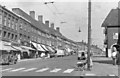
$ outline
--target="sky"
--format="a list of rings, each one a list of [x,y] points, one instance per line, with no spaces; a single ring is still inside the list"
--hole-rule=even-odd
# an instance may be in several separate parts
[[[11,10],[13,8],[20,8],[24,11],[29,14],[29,11],[35,11],[36,15],[36,21],[38,15],[43,15],[44,22],[46,20],[49,20],[51,24],[53,22],[55,23],[55,27],[60,27],[60,32],[65,36],[68,38],[78,42],[84,40],[86,43],[88,40],[88,0],[0,0],[1,1],[0,3],[2,6],[6,6],[7,9]],[[104,20],[112,8],[113,9],[114,9],[118,7],[118,1],[120,0],[91,0],[92,2],[91,19],[91,23],[92,29],[91,27],[92,33],[92,44],[98,45],[99,47],[103,48],[104,39],[103,28],[101,26]],[[50,4],[45,5],[44,2],[50,2],[48,1],[53,1],[56,3]],[[80,27],[81,32],[78,32],[78,31]],[[66,23],[61,23],[61,22],[65,22]]]

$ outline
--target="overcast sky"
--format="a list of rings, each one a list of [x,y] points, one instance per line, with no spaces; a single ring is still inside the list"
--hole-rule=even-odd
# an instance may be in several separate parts
[[[43,3],[46,1],[54,1],[52,0],[2,0],[1,4],[10,10],[13,8],[20,8],[25,11],[28,15],[30,10],[34,10],[36,13],[36,21],[38,15],[43,15],[45,21],[46,19],[50,20],[50,22],[54,22],[55,23],[55,27],[60,27],[60,30],[62,34],[68,38],[73,40],[75,41],[79,41],[83,40],[87,42],[87,25],[88,27],[87,22],[88,5],[87,2],[89,0],[54,0],[55,3],[54,4],[50,4],[46,5]],[[92,43],[95,44],[96,44],[101,47],[102,46],[103,46],[104,37],[103,30],[101,27],[103,21],[110,11],[112,9],[117,8],[119,0],[92,0]],[[79,28],[80,26],[81,32],[78,32]],[[62,24],[60,22],[67,22]]]

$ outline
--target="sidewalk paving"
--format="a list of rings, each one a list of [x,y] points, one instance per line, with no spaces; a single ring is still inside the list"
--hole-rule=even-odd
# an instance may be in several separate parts
[[[117,65],[113,65],[112,59],[111,58],[101,57],[95,57],[91,58],[93,59],[93,64],[94,64],[91,70],[92,71],[84,71],[83,75],[90,76],[118,76],[118,66]]]

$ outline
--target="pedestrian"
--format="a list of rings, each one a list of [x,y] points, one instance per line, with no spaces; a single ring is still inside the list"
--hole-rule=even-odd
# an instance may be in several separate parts
[[[120,52],[119,50],[116,56],[116,64],[120,66]]]
[[[116,46],[114,44],[111,49],[112,53],[113,65],[116,65],[116,56],[118,51],[117,50]]]
[[[90,68],[92,68],[93,64],[92,58],[93,54],[94,53],[90,52]]]

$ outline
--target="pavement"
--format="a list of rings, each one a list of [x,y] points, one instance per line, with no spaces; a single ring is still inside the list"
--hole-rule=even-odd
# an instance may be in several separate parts
[[[111,58],[101,57],[97,56],[99,57],[93,57],[93,62],[94,64],[91,70],[92,71],[86,71],[85,70],[84,75],[88,76],[86,75],[90,76],[88,75],[92,75],[95,76],[93,75],[97,76],[95,75],[99,76],[118,76],[118,66],[117,65],[113,65],[113,62]]]
[[[2,75],[5,76],[118,76],[118,65],[114,66],[111,58],[107,58],[103,56],[98,56],[92,57],[93,61],[93,65],[94,64],[91,70],[92,71],[86,71],[88,70],[82,71],[78,71],[76,70],[77,56],[75,55],[72,56],[62,57],[55,58],[43,59],[39,58],[31,59],[28,59],[22,60],[16,64],[14,65],[8,65],[2,66]]]

